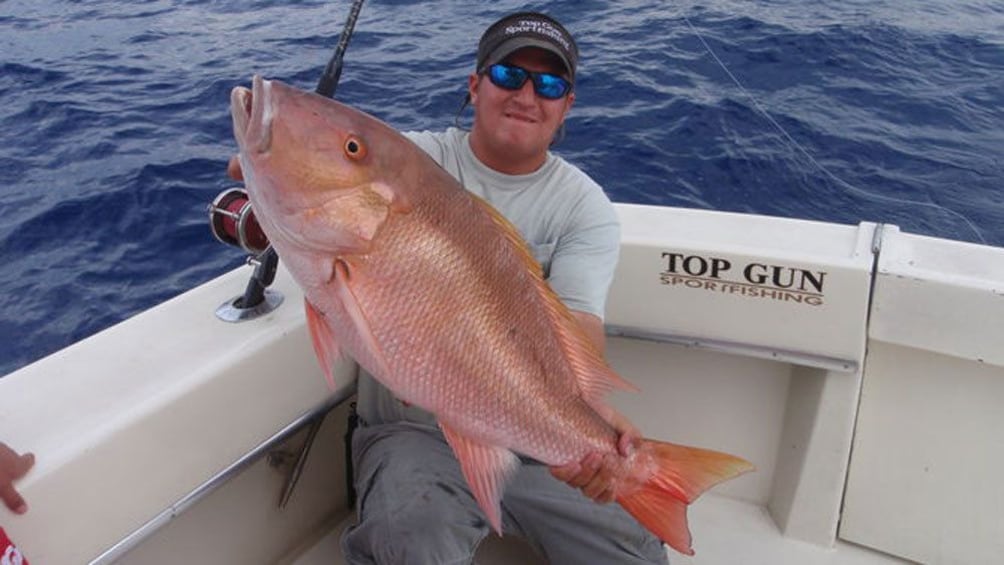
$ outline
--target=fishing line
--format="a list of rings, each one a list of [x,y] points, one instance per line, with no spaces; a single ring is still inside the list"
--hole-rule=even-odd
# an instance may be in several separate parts
[[[987,243],[982,233],[969,218],[962,214],[937,203],[903,199],[871,192],[853,185],[834,174],[819,162],[788,133],[759,102],[755,96],[745,88],[741,82],[730,70],[718,56],[705,39],[685,14],[681,14],[684,21],[712,57],[745,96],[751,100],[754,106],[778,131],[789,144],[789,148],[793,147],[800,153],[814,166],[832,180],[849,191],[874,200],[906,205],[930,207],[962,220],[975,234],[982,244]]]

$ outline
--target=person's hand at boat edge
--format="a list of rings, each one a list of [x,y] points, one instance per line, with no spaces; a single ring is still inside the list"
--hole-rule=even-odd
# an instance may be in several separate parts
[[[32,453],[19,454],[3,442],[0,442],[0,497],[8,508],[16,514],[23,514],[29,510],[24,499],[14,487],[13,483],[23,477],[31,468],[34,464],[35,459]]]

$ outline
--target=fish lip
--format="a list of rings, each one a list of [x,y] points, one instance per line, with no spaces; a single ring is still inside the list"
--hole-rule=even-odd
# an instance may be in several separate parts
[[[260,153],[267,152],[271,144],[271,124],[272,120],[271,103],[272,84],[256,74],[252,78],[252,88],[236,87],[231,91],[231,113],[233,121],[235,136],[243,149]]]

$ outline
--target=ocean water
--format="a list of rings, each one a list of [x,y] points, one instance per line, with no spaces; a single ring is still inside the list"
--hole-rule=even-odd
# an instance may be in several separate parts
[[[854,224],[864,220],[898,224],[904,231],[1004,246],[1004,5],[998,0],[843,0],[550,2],[369,0],[364,6],[350,45],[337,97],[404,129],[437,129],[470,122],[470,111],[456,117],[481,30],[504,12],[527,8],[551,12],[577,35],[582,52],[576,104],[568,123],[568,136],[556,150],[595,177],[616,201],[745,212]],[[337,41],[349,9],[349,1],[135,1],[1,0],[0,17],[0,376],[242,264],[242,253],[215,241],[208,230],[206,206],[221,189],[235,184],[225,176],[226,159],[235,151],[228,110],[229,90],[257,73],[312,90]]]

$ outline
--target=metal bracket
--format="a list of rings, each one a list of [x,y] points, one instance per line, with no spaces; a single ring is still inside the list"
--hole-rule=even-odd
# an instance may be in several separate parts
[[[280,292],[270,289],[264,289],[264,299],[255,306],[248,308],[244,308],[239,306],[242,302],[244,296],[238,296],[231,299],[219,306],[215,313],[217,317],[224,322],[235,323],[251,320],[272,312],[282,304],[284,297]]]
[[[255,319],[271,312],[280,306],[285,298],[280,292],[267,288],[274,280],[278,263],[278,256],[270,247],[257,257],[248,258],[248,264],[253,265],[255,268],[244,295],[232,298],[216,309],[216,316],[222,321],[234,323]]]
[[[300,478],[311,448],[328,412],[324,412],[311,420],[305,441],[296,455],[295,460],[287,472],[286,481],[280,496],[279,508],[283,509],[287,505]],[[269,464],[274,468],[280,468],[286,466],[294,456],[290,450],[279,449],[270,451],[268,455]]]

